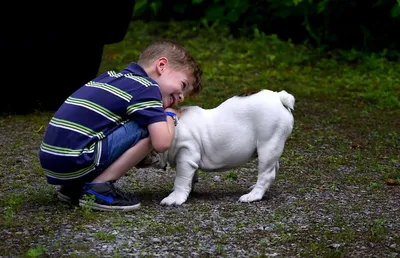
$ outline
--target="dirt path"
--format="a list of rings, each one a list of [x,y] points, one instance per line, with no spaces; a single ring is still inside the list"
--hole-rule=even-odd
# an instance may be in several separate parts
[[[40,113],[24,116],[0,117],[0,217],[0,256],[89,257],[275,257],[400,257],[400,185],[387,185],[388,179],[400,180],[400,111],[369,111],[340,100],[336,102],[310,99],[297,99],[295,113],[295,129],[288,141],[281,162],[281,169],[273,186],[262,201],[248,204],[238,203],[238,199],[257,178],[255,161],[230,172],[237,174],[237,180],[224,173],[200,173],[200,180],[188,202],[180,207],[162,207],[159,203],[170,191],[173,182],[174,170],[166,172],[149,169],[133,170],[118,183],[134,192],[142,198],[142,209],[132,213],[102,213],[60,204],[54,196],[54,187],[47,185],[37,159],[37,152],[47,123],[52,114]]]

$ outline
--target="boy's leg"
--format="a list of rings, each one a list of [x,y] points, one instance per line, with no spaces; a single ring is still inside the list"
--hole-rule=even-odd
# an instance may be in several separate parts
[[[119,210],[128,211],[140,208],[140,200],[131,194],[125,193],[114,186],[114,181],[119,179],[124,175],[141,160],[152,150],[151,142],[146,129],[140,128],[133,120],[115,131],[107,137],[109,155],[108,160],[101,166],[104,168],[99,168],[97,174],[95,172],[91,174],[91,179],[87,180],[82,189],[81,197],[79,201],[79,205],[86,205],[98,210]]]
[[[134,166],[143,159],[151,152],[152,148],[151,142],[149,137],[148,137],[141,140],[135,145],[126,151],[116,160],[98,176],[91,183],[100,183],[117,180],[127,173]],[[84,183],[77,180],[72,184],[68,184],[61,187],[57,194],[59,200],[67,203],[72,201],[76,205],[80,196],[80,190]]]
[[[91,182],[96,183],[111,181],[119,179],[129,171],[133,167],[140,161],[149,154],[152,149],[151,141],[149,137],[142,139],[135,145],[130,148],[126,151],[106,169],[97,177]]]

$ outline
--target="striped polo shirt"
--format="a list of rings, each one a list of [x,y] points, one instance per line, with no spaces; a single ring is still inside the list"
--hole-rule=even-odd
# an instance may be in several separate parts
[[[99,164],[103,164],[108,158],[108,151],[107,140],[103,140],[113,131],[128,121],[135,120],[141,128],[146,128],[149,124],[161,121],[166,121],[166,116],[163,108],[161,91],[157,83],[149,77],[143,69],[136,63],[132,63],[121,72],[110,71],[103,74],[81,87],[68,98],[56,112],[49,123],[43,140],[41,144],[39,156],[41,165],[45,173],[47,182],[51,184],[63,184],[68,180],[79,178],[93,171]]]

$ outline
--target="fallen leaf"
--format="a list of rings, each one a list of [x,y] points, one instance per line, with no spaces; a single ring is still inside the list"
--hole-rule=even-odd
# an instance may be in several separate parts
[[[400,185],[400,182],[396,180],[390,179],[389,178],[386,182],[387,185]]]

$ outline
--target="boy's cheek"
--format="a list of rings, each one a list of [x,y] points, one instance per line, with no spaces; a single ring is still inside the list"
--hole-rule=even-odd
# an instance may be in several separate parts
[[[166,102],[164,97],[163,96],[162,100],[163,108],[166,109],[168,104],[167,100]]]

